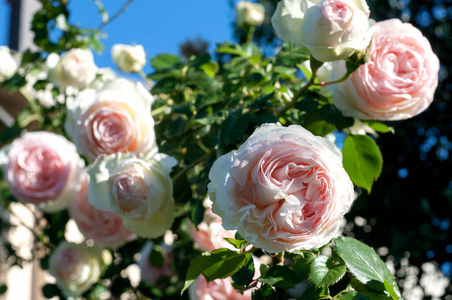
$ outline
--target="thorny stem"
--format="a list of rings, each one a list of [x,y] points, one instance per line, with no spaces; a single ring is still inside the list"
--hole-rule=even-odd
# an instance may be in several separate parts
[[[135,0],[129,0],[124,3],[124,4],[115,14],[110,17],[105,19],[98,27],[97,31],[102,31],[104,28],[106,26],[112,22],[116,19],[120,17],[128,8],[132,3]],[[97,5],[97,2],[96,3]],[[98,6],[99,8],[99,5]],[[103,6],[102,7],[103,9]]]

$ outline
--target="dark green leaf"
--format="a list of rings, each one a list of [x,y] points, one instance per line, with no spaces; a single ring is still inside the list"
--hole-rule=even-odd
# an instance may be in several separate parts
[[[255,268],[253,260],[251,254],[247,253],[246,256],[246,260],[242,268],[232,275],[232,280],[234,284],[242,286],[246,286],[250,284],[252,282],[255,272]]]
[[[0,285],[0,295],[1,295],[5,294],[7,290],[7,286],[5,284],[1,284],[3,285]]]
[[[165,54],[160,54],[155,57],[154,56],[151,60],[151,65],[155,70],[160,71],[164,69],[173,67],[177,64],[181,62],[181,57],[170,54],[164,53]]]
[[[331,124],[334,124],[339,131],[341,131],[345,128],[351,127],[354,123],[354,119],[350,117],[347,117],[343,116],[341,112],[335,107],[331,105],[327,105],[329,106],[324,106],[320,111],[321,117],[326,121]]]
[[[244,264],[246,260],[245,254],[223,248],[215,250],[211,253],[207,252],[204,253],[193,261],[192,262],[187,272],[185,284],[181,293],[183,293],[193,282],[202,273],[208,282],[215,279],[228,277],[236,273]]]
[[[253,290],[252,295],[252,300],[272,300],[277,299],[277,295],[276,292],[271,286],[263,284],[259,289]]]
[[[344,300],[372,300],[369,297],[357,291],[349,291],[342,293],[339,298],[339,299]]]
[[[272,286],[278,287],[286,289],[294,287],[297,282],[297,275],[293,269],[288,266],[283,266],[277,265],[272,267],[266,272],[265,276],[259,278],[258,280],[263,283],[268,284]]]
[[[151,265],[155,267],[163,267],[165,264],[166,256],[166,252],[164,248],[158,245],[154,245],[152,248],[152,250],[149,258],[150,260]]]
[[[157,82],[152,89],[152,94],[167,93],[171,93],[176,90],[176,89],[179,83],[180,85],[180,80],[174,77],[165,77],[158,81]]]
[[[400,292],[393,276],[386,265],[372,248],[350,237],[339,237],[334,240],[336,253],[343,259],[347,267],[354,276],[358,280],[370,288],[378,292],[386,290],[384,283],[386,281],[394,289],[388,293],[394,293],[400,298]]]
[[[382,168],[383,161],[381,153],[376,143],[369,136],[363,135],[348,135],[344,142],[343,151],[343,163],[344,167],[354,184],[365,189],[370,193],[373,183],[380,175]]]
[[[59,288],[54,284],[47,284],[42,287],[42,291],[44,296],[49,299],[55,297],[61,296],[61,292]]]
[[[325,298],[323,297],[329,295],[329,291],[327,287],[319,288],[312,285],[309,285],[308,287],[303,293],[299,299],[307,300],[311,300],[322,299]]]
[[[309,279],[315,286],[320,287],[326,287],[334,284],[340,280],[344,275],[346,271],[346,266],[342,264],[336,264],[330,259],[328,257],[323,255],[318,255],[313,261],[310,266],[310,270]]]
[[[296,260],[293,266],[293,268],[297,275],[297,281],[300,282],[308,278],[310,272],[310,268],[311,264],[316,256],[312,253],[311,252],[307,252],[303,254],[303,256],[300,255]]]

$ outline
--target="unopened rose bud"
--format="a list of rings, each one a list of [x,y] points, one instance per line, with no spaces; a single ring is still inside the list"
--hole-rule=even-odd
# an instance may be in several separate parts
[[[236,5],[235,10],[236,8],[237,20],[237,25],[242,28],[254,26],[259,26],[263,23],[265,16],[265,10],[264,6],[258,3],[254,3],[246,1],[239,1]]]
[[[18,64],[11,54],[11,53],[8,47],[0,47],[0,82],[2,82],[12,77],[16,72],[18,68]]]
[[[141,71],[146,63],[146,58],[144,49],[142,45],[137,45],[133,46],[131,45],[117,44],[112,47],[111,55],[112,53],[113,60],[117,65],[121,71],[129,73],[137,72]]]

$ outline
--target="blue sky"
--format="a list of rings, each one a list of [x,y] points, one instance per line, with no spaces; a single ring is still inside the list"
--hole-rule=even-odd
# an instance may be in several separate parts
[[[199,36],[210,43],[209,51],[213,50],[216,43],[233,40],[232,23],[235,18],[235,13],[228,0],[166,0],[162,1],[150,0],[135,0],[124,14],[118,19],[106,26],[104,30],[108,36],[104,41],[105,49],[103,55],[95,55],[96,64],[100,67],[113,66],[110,54],[111,46],[116,43],[131,44],[143,44],[148,58],[155,56],[160,53],[168,53],[179,54],[179,45],[188,39],[194,39]],[[93,0],[71,0],[70,4],[71,14],[71,23],[91,28],[96,27],[101,23],[101,17]],[[8,41],[9,11],[7,0],[0,0],[0,45],[7,45]],[[126,0],[103,0],[106,10],[112,15],[119,9]],[[150,71],[149,65],[144,71]]]

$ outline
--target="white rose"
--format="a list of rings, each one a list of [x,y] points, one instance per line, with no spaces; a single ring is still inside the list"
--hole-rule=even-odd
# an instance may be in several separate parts
[[[300,46],[304,46],[310,49],[312,56],[316,59],[323,62],[328,61],[341,60],[347,58],[356,50],[364,50],[369,42],[365,34],[368,28],[368,17],[370,12],[365,1],[361,0],[283,0],[278,3],[277,8],[272,18],[272,24],[277,34],[282,40],[291,41]]]
[[[245,27],[255,26],[259,26],[263,23],[265,16],[265,10],[264,6],[258,3],[254,3],[246,1],[240,1],[236,4],[235,8],[237,16],[236,20],[238,27],[244,28]]]
[[[118,66],[121,71],[129,73],[137,72],[141,71],[146,63],[146,58],[144,49],[142,45],[137,45],[133,46],[131,45],[117,44],[112,47],[111,55],[112,53],[113,60]]]
[[[150,113],[151,105],[154,100],[152,96],[141,84],[124,79],[117,79],[106,83],[100,91],[89,89],[82,91],[73,102],[67,102],[67,113],[65,123],[66,132],[74,142],[79,152],[92,161],[100,154],[109,154],[119,152],[132,152],[142,158],[155,153],[157,148],[155,140],[154,121]]]
[[[177,163],[174,158],[161,154],[157,154],[148,161],[141,160],[131,153],[123,154],[117,153],[107,156],[99,157],[88,170],[90,177],[89,200],[92,205],[101,210],[112,211],[124,219],[124,225],[133,231],[139,236],[149,238],[154,238],[162,235],[170,228],[174,218],[175,203],[172,194],[173,190],[172,181],[170,175],[171,170]]]
[[[0,82],[2,82],[12,77],[16,72],[18,68],[18,63],[11,54],[11,53],[8,47],[4,46],[0,47]]]
[[[62,55],[56,63],[55,55],[47,60],[49,61],[48,66],[51,67],[49,77],[56,85],[65,86],[71,86],[80,89],[82,89],[92,82],[95,78],[97,70],[92,52],[88,49],[72,49]]]
[[[101,273],[102,264],[101,249],[96,247],[86,247],[73,243],[61,242],[49,258],[49,273],[56,278],[56,283],[61,289],[63,294],[67,297],[78,297],[91,287],[93,283],[97,282]]]

